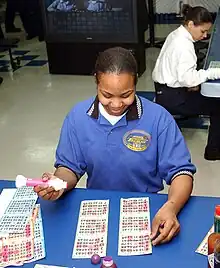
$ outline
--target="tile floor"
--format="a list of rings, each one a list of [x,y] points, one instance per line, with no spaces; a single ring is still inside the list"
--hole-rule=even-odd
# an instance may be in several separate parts
[[[96,93],[93,77],[70,76],[60,75],[50,75],[48,71],[48,66],[45,64],[41,66],[25,66],[19,69],[15,72],[1,72],[0,76],[4,77],[4,81],[0,88],[0,179],[8,179],[13,180],[17,174],[21,174],[32,177],[39,177],[44,171],[53,171],[54,155],[59,135],[61,125],[66,114],[74,104],[88,98]],[[207,137],[207,130],[195,129],[184,129],[183,132],[192,155],[193,162],[197,165],[198,171],[195,178],[195,182],[194,195],[220,196],[220,191],[218,186],[220,162],[208,162],[203,159],[203,153]],[[138,85],[138,90],[153,91],[153,84],[151,79],[151,75],[159,50],[154,48],[147,49],[147,70],[140,79]],[[31,51],[26,55],[38,55],[38,60],[47,60],[45,45],[44,43],[40,43],[36,40],[24,41],[24,36],[21,36],[23,40],[20,44],[19,50],[26,50]],[[156,28],[157,36],[166,36],[176,25],[166,25]],[[78,187],[85,187],[85,176],[79,183]]]

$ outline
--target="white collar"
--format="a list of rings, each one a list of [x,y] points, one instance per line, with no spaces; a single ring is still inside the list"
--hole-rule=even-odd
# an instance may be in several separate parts
[[[124,117],[124,116],[127,112],[127,111],[123,114],[119,116],[117,116],[109,115],[101,103],[99,101],[99,111],[104,118],[105,116],[105,120],[106,119],[113,125],[114,125],[118,122],[119,122],[122,117]]]
[[[188,39],[193,42],[195,42],[195,41],[192,36],[186,28],[182,25],[179,27],[179,30],[182,32],[180,33],[185,35],[184,36]]]

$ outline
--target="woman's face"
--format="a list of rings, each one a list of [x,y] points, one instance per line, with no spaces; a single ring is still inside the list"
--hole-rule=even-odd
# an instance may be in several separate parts
[[[212,23],[204,23],[200,25],[194,25],[194,24],[191,20],[188,25],[189,32],[190,32],[194,40],[197,41],[202,40],[207,37],[207,35],[212,25]]]
[[[111,73],[102,73],[104,74],[99,74],[97,88],[98,86],[98,98],[100,102],[104,107],[108,114],[115,116],[119,116],[123,114],[126,110],[133,102],[135,98],[135,91],[134,76],[128,73],[117,74]]]

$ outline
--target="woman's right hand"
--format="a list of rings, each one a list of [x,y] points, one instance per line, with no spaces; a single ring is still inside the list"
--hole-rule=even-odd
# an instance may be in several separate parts
[[[64,192],[64,189],[57,191],[52,187],[48,186],[44,186],[40,185],[34,187],[34,191],[36,192],[38,196],[45,200],[49,200],[54,201],[61,197]],[[42,180],[46,182],[49,180],[52,180],[58,178],[51,173],[47,173],[47,172],[42,175]]]

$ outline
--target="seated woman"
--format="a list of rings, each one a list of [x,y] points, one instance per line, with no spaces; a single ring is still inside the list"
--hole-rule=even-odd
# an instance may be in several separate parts
[[[193,187],[193,176],[195,168],[191,161],[190,155],[182,135],[172,116],[162,107],[136,95],[137,73],[137,63],[131,52],[122,48],[111,48],[101,53],[98,57],[95,68],[95,76],[97,87],[97,96],[80,103],[73,108],[66,117],[62,128],[59,142],[56,153],[55,174],[45,173],[43,179],[51,179],[58,177],[66,181],[68,185],[68,190],[73,190],[80,179],[86,172],[88,176],[87,188],[92,189],[144,192],[157,193],[163,189],[163,180],[170,186],[168,200],[159,211],[153,220],[152,229],[152,239],[154,245],[167,242],[179,232],[179,223],[176,216],[189,198]],[[52,188],[43,188],[38,186],[34,188],[37,194],[48,201],[58,199],[64,191],[56,191]]]
[[[210,160],[220,160],[220,130],[219,126],[220,118],[220,99],[203,97],[200,93],[200,85],[210,79],[220,79],[220,69],[197,70],[197,59],[194,47],[194,42],[206,38],[208,32],[212,25],[212,17],[208,10],[202,7],[189,7],[182,11],[185,16],[184,24],[174,31],[169,34],[157,60],[153,73],[153,80],[155,81],[156,97],[156,102],[166,108],[173,115],[210,115],[210,124],[208,142],[205,151],[205,159]]]

